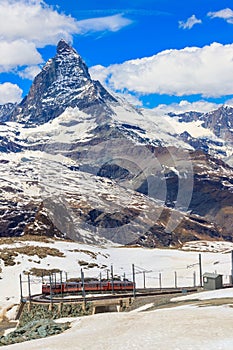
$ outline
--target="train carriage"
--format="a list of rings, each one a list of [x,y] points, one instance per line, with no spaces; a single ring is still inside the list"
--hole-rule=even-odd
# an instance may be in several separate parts
[[[85,292],[100,292],[105,291],[103,292],[114,291],[131,291],[135,288],[133,282],[126,280],[123,281],[119,280],[114,280],[112,281],[108,280],[100,281],[94,280],[92,281],[85,281],[84,284],[84,288]],[[51,288],[49,283],[46,283],[42,284],[42,294],[47,294],[47,295],[51,293],[53,294],[70,293],[81,293],[83,290],[82,282],[81,281],[79,282],[71,282],[55,283],[51,284]]]

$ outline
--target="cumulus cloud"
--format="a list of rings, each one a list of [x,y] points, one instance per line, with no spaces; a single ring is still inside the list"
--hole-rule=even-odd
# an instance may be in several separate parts
[[[27,41],[35,43],[37,47],[43,47],[49,44],[56,44],[61,37],[71,42],[73,32],[74,34],[77,30],[77,21],[73,18],[64,14],[60,14],[50,6],[46,5],[43,1],[31,0],[20,0],[16,1],[8,0],[2,0],[0,3],[0,28],[1,38],[10,41],[24,38]]]
[[[190,17],[185,21],[179,21],[179,28],[186,29],[190,29],[196,24],[201,24],[203,20],[197,19],[195,15],[193,15]]]
[[[38,75],[41,70],[41,68],[40,67],[36,65],[37,66],[29,66],[27,67],[23,70],[18,72],[19,76],[23,78],[23,79],[27,79],[32,80],[34,79],[36,75]]]
[[[111,16],[90,19],[78,21],[74,18],[58,12],[52,7],[47,5],[42,1],[32,0],[19,0],[15,1],[9,0],[1,0],[0,5],[0,28],[1,38],[11,41],[23,38],[31,42],[35,43],[37,47],[43,47],[47,45],[55,44],[62,38],[70,42],[72,41],[72,34],[83,34],[92,31],[102,31],[106,30],[113,31],[117,31],[132,22],[120,14],[118,14]]]
[[[96,66],[90,69],[92,76],[116,91],[126,90],[142,94],[149,94],[153,93],[183,96],[187,95],[200,94],[204,97],[216,97],[233,94],[233,44],[225,45],[215,43],[201,48],[195,47],[189,47],[179,50],[169,50],[163,51],[153,56],[127,61],[121,64],[115,64],[108,67]]]
[[[157,107],[152,110],[157,111],[159,115],[164,114],[171,112],[178,114],[193,111],[205,113],[216,109],[220,107],[221,105],[216,103],[212,103],[207,101],[202,100],[194,102],[190,102],[186,100],[183,100],[179,103],[174,103],[166,105],[167,104],[161,104],[157,106]]]
[[[227,21],[228,23],[233,24],[233,11],[229,8],[225,8],[227,9],[223,9],[216,12],[209,12],[207,15],[212,18],[221,18]]]
[[[15,40],[11,42],[4,41],[4,40],[0,41],[0,72],[5,72],[9,71],[18,66],[37,64],[43,62],[43,60],[41,56],[37,50],[34,44],[27,41],[23,39],[18,39],[20,40]]]
[[[0,104],[4,104],[10,102],[19,102],[22,98],[22,92],[23,92],[19,87],[18,85],[7,82],[6,83],[0,84]]]
[[[63,13],[59,13],[54,7],[47,5],[43,0],[0,0],[0,61],[1,71],[8,71],[19,66],[28,65],[35,65],[43,61],[41,56],[36,48],[42,48],[48,45],[56,45],[58,41],[62,38],[71,43],[73,34],[84,34],[92,32],[107,31],[115,32],[119,30],[123,27],[128,25],[132,22],[121,14],[118,14],[109,16],[78,21],[71,16]],[[29,77],[31,73],[25,72]]]

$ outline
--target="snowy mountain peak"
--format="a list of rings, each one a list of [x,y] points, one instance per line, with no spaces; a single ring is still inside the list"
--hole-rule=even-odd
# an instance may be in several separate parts
[[[76,53],[77,55],[77,52],[63,39],[62,39],[58,42],[57,47],[57,54],[61,54],[65,53],[67,54],[72,53]]]
[[[78,53],[62,39],[57,46],[57,52],[55,56],[46,63],[42,70],[35,78],[28,94],[17,107],[14,111],[12,117],[13,120],[26,124],[26,126],[34,126],[43,124],[59,116],[69,107],[73,108],[77,107],[82,111],[93,116],[104,117],[114,114],[108,102],[116,102],[116,99],[109,94],[100,83],[92,80],[88,71],[88,68]]]

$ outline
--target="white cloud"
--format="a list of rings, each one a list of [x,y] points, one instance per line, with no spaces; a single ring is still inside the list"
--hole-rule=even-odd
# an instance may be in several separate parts
[[[95,31],[110,31],[115,32],[126,26],[131,25],[132,21],[126,18],[121,14],[116,14],[116,15],[104,17],[94,18],[79,21],[77,25],[78,27],[78,33],[82,34]]]
[[[6,83],[0,84],[0,104],[4,104],[10,102],[19,102],[22,98],[22,92],[23,92],[19,87],[18,85],[7,82]]]
[[[193,111],[205,113],[216,109],[220,107],[221,106],[220,104],[212,103],[202,100],[194,102],[190,102],[186,100],[183,100],[179,103],[174,103],[166,105],[167,104],[161,104],[157,106],[157,107],[152,110],[157,111],[159,115],[164,114],[168,114],[166,113],[172,112],[177,114],[182,113]]]
[[[48,5],[43,0],[0,0],[0,71],[9,71],[13,68],[24,65],[35,65],[43,61],[41,56],[36,48],[42,48],[48,45],[56,45],[58,41],[62,38],[71,43],[73,34],[84,34],[92,32],[107,31],[117,31],[131,23],[129,19],[125,18],[120,14],[98,18],[94,18],[78,21],[71,16],[60,13],[53,7]],[[25,72],[27,75],[29,72]]]
[[[203,22],[199,19],[197,19],[195,15],[193,15],[190,17],[185,21],[179,21],[179,28],[186,29],[190,29],[196,24],[200,24]]]
[[[18,66],[37,64],[43,62],[43,60],[41,56],[37,50],[34,44],[26,41],[22,39],[17,40],[10,42],[4,41],[0,41],[0,72],[5,72],[9,71]]]
[[[109,16],[78,21],[73,17],[58,13],[53,7],[46,5],[44,1],[34,0],[19,0],[15,1],[9,0],[1,0],[0,5],[0,31],[2,39],[11,41],[24,38],[27,41],[35,43],[37,47],[42,47],[53,44],[56,45],[61,38],[71,42],[73,34],[83,34],[92,31],[103,31],[107,30],[112,31],[118,31],[123,27],[130,24],[132,22],[120,14]]]
[[[227,21],[228,23],[233,24],[233,12],[230,8],[226,8],[216,12],[209,12],[207,15],[212,18],[221,18]]]
[[[37,47],[43,47],[49,44],[56,44],[58,40],[62,37],[68,41],[72,39],[72,34],[77,31],[77,21],[70,16],[60,14],[51,7],[47,5],[42,1],[30,0],[20,0],[16,1],[8,0],[1,0],[0,5],[0,27],[1,39],[10,41],[24,38],[27,41],[35,43]]]
[[[214,43],[203,48],[193,47],[188,47],[181,50],[169,50],[163,51],[153,56],[127,61],[121,64],[115,64],[108,67],[96,66],[90,69],[92,76],[104,83],[115,91],[126,90],[142,94],[150,94],[152,93],[182,96],[196,94],[200,94],[205,97],[215,97],[233,94],[233,44],[225,45]]]
[[[26,67],[23,71],[19,71],[18,73],[21,78],[26,79],[33,80],[36,75],[41,71],[41,68],[40,67],[36,65],[37,66],[30,66]]]

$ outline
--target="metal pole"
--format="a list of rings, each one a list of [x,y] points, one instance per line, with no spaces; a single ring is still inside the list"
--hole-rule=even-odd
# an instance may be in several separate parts
[[[22,284],[22,275],[21,274],[19,275],[20,281],[20,301],[22,302],[23,301],[23,297]]]
[[[44,275],[42,271],[41,278],[42,280],[42,284],[44,284]]]
[[[233,284],[233,249],[231,252],[231,284]]]
[[[55,288],[56,290],[56,273],[55,271],[54,276]]]
[[[143,281],[144,289],[146,289],[146,274],[144,270],[143,272]]]
[[[162,288],[162,275],[163,274],[159,273],[159,285],[160,291]]]
[[[135,276],[135,268],[134,264],[132,264],[132,268],[133,280],[133,297],[136,298],[136,291]]]
[[[102,275],[100,271],[100,290],[102,293]]]
[[[30,279],[30,275],[28,272],[28,289],[29,297],[29,301],[31,301],[31,292]]]
[[[202,261],[201,254],[199,254],[199,266],[200,280],[200,287],[204,286],[203,285],[202,280]]]
[[[86,297],[85,293],[86,295],[85,291],[85,287],[84,274],[82,268],[81,270],[81,274],[82,288],[82,295],[85,300],[85,295]]]
[[[49,278],[50,286],[50,301],[52,307],[52,278],[50,274]]]
[[[86,310],[86,300],[85,285],[84,274],[82,269],[81,268],[81,273],[82,289],[82,294],[84,306],[84,310]]]
[[[196,273],[194,270],[193,275],[193,286],[196,287]]]
[[[66,284],[68,279],[68,274],[69,273],[65,272],[66,280]]]
[[[174,274],[175,280],[175,288],[177,288],[177,272],[175,270]]]
[[[112,293],[114,293],[114,278],[113,269],[113,265],[111,265],[111,281],[112,289]]]
[[[63,288],[62,275],[62,271],[60,271],[60,280],[61,294],[62,298],[63,296]]]

